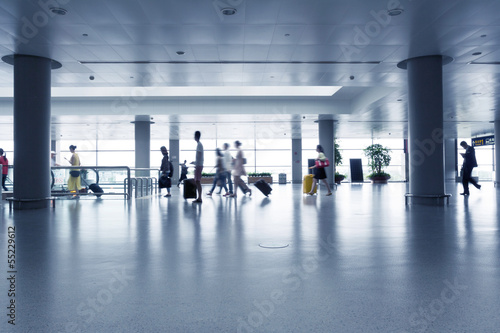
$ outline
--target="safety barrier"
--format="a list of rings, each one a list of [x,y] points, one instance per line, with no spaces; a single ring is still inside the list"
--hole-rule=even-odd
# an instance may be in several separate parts
[[[131,169],[126,166],[73,166],[55,166],[50,168],[53,170],[57,170],[61,169],[66,170],[76,170],[74,169],[83,170],[92,170],[96,172],[97,185],[99,182],[99,170],[113,171],[114,170],[123,171],[126,173],[125,180],[130,179],[131,177]],[[131,199],[132,195],[132,188],[129,181],[127,184],[124,180],[123,192],[110,192],[106,190],[104,193],[78,193],[78,195],[123,195],[127,199]],[[75,193],[61,191],[63,192],[53,192],[52,195],[55,196],[66,196],[75,195]],[[118,185],[118,183],[105,184],[108,185]]]
[[[153,195],[153,192],[158,194],[158,183],[157,178],[153,177],[148,178],[144,177],[136,177],[128,179],[128,178],[124,179],[124,187],[128,187],[135,191],[134,197],[137,198],[143,197],[149,195]]]

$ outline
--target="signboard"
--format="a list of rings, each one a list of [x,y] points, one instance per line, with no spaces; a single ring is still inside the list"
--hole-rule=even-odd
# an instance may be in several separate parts
[[[475,147],[480,146],[493,145],[495,144],[495,140],[494,135],[490,135],[492,136],[488,136],[482,137],[472,138],[472,146]]]
[[[350,159],[350,171],[351,181],[352,183],[357,182],[364,182],[363,172],[362,167],[362,160],[360,159]]]

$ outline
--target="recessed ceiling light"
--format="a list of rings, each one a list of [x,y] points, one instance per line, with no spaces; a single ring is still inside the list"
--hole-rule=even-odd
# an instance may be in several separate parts
[[[176,54],[179,55],[183,55],[186,53],[183,51],[177,51]]]
[[[401,15],[404,11],[403,9],[399,8],[392,8],[394,9],[389,9],[387,12],[388,15],[391,16],[396,16]]]
[[[483,38],[488,37],[486,36],[488,35],[484,34],[479,37]]]
[[[482,52],[475,52],[471,55],[476,56],[477,56],[482,54]]]
[[[227,7],[222,9],[221,8],[221,12],[223,15],[230,16],[236,14],[237,10],[234,8]]]
[[[53,13],[57,15],[66,15],[67,11],[66,9],[59,7],[52,7],[51,6],[50,11]]]

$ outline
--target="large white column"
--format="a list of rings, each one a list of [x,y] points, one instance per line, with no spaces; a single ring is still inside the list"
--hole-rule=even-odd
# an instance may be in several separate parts
[[[292,139],[292,183],[295,184],[301,184],[302,182],[302,139]]]
[[[445,149],[445,181],[456,181],[457,173],[457,139],[444,139]]]
[[[417,204],[443,205],[445,201],[444,160],[443,125],[443,98],[442,69],[445,57],[439,55],[412,58],[397,65],[401,68],[406,68],[408,72],[409,108],[409,138],[410,186],[411,204]]]
[[[28,55],[16,55],[2,57],[5,62],[14,65],[14,158],[15,162],[14,169],[14,208],[19,210],[47,208],[50,204],[48,200],[51,194],[50,185],[51,180],[50,167],[50,151],[51,147],[50,132],[51,112],[50,108],[51,92],[51,69],[61,68],[61,64],[48,58]]]
[[[154,122],[150,122],[150,116],[146,115],[136,116],[134,123],[135,129],[135,168],[150,168],[150,154],[151,126]],[[156,174],[152,174],[148,171],[136,171],[136,177],[156,177]]]
[[[172,183],[173,185],[177,184],[180,174],[180,169],[179,165],[180,165],[179,157],[180,151],[179,144],[179,140],[177,139],[170,139],[169,142],[169,158],[173,165],[174,171],[172,179]]]
[[[325,168],[327,176],[328,182],[332,187],[335,182],[335,167],[334,144],[334,120],[330,119],[321,119],[322,117],[320,114],[319,123],[319,144],[323,147],[325,155],[326,155],[330,162],[330,166]]]
[[[495,147],[494,145],[495,153],[495,187],[500,187],[500,139],[499,141],[500,135],[500,120],[496,120],[495,123]]]

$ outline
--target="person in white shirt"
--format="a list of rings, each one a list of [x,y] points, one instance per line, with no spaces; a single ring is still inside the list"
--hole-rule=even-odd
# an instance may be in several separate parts
[[[196,155],[196,159],[194,163],[195,167],[195,170],[194,179],[196,183],[198,196],[196,200],[193,202],[200,203],[202,202],[202,190],[201,181],[204,159],[204,153],[203,146],[200,141],[201,133],[200,131],[196,131],[194,135],[194,138],[197,143]]]
[[[233,163],[233,158],[229,150],[230,145],[228,143],[224,143],[224,160],[223,158],[224,163],[224,167],[226,171],[226,180],[227,178],[229,192],[223,196],[227,196],[233,194],[233,185],[231,177],[231,171]]]

